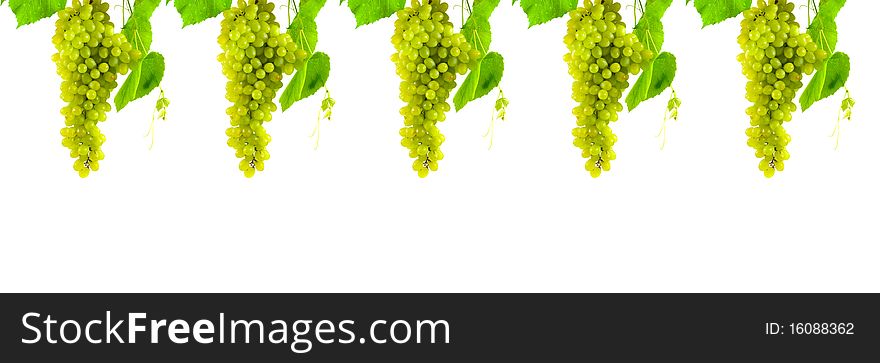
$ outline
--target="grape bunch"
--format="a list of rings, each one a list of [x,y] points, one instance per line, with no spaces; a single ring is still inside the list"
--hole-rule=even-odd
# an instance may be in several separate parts
[[[441,0],[412,0],[410,6],[398,11],[392,42],[396,50],[391,58],[402,81],[400,85],[400,98],[407,104],[399,110],[404,119],[405,127],[400,129],[401,145],[409,149],[409,156],[414,159],[413,168],[422,179],[432,171],[438,171],[438,162],[445,157],[440,148],[445,139],[436,124],[443,121],[451,107],[447,100],[456,85],[457,74],[464,75],[482,54],[470,45],[462,34],[456,33],[447,13],[449,5]]]
[[[798,109],[793,100],[797,92],[803,85],[804,74],[812,74],[816,68],[827,56],[826,52],[818,47],[807,33],[802,33],[793,13],[796,5],[788,0],[759,0],[757,6],[745,11],[738,40],[743,52],[737,57],[742,65],[744,74],[747,78],[746,97],[752,104],[745,112],[750,116],[751,127],[745,132],[749,139],[747,144],[756,150],[755,155],[760,159],[759,168],[767,178],[773,177],[777,171],[784,171],[785,163],[790,157],[787,147],[791,140],[783,125],[792,120],[792,113]]]
[[[56,23],[56,32],[52,39],[57,51],[52,58],[57,67],[57,72],[62,79],[61,88],[61,99],[67,104],[60,110],[65,119],[65,127],[60,131],[63,138],[62,144],[70,150],[70,156],[76,160],[72,168],[83,178],[89,177],[90,172],[99,170],[99,162],[105,158],[102,149],[105,138],[96,124],[107,120],[106,113],[112,109],[108,100],[112,91],[118,86],[117,76],[128,72],[131,64],[139,60],[142,55],[122,34],[116,33],[107,12],[110,5],[102,0],[74,0],[71,6],[59,11]]]
[[[272,113],[278,109],[274,101],[278,90],[282,87],[283,75],[289,75],[302,66],[308,54],[305,50],[298,47],[289,34],[282,30],[273,12],[275,5],[267,0],[238,0],[237,6],[224,11],[218,42],[224,51],[217,57],[227,78],[226,99],[233,103],[226,111],[231,121],[231,127],[227,129],[228,145],[236,150],[236,157],[240,158],[239,169],[250,179],[258,171],[263,171],[265,161],[271,157],[266,148],[271,139],[262,123],[272,121]]]
[[[569,51],[564,57],[569,66],[569,72],[574,79],[571,97],[580,104],[572,110],[577,119],[577,128],[573,129],[574,145],[582,150],[582,156],[587,159],[586,170],[596,179],[605,171],[610,171],[612,161],[617,158],[613,147],[617,140],[610,127],[610,123],[618,120],[618,113],[624,109],[621,100],[623,91],[629,87],[629,76],[638,74],[653,58],[654,54],[641,43],[635,34],[628,33],[620,14],[621,4],[611,0],[586,0],[584,6],[571,11],[567,32],[564,41]]]

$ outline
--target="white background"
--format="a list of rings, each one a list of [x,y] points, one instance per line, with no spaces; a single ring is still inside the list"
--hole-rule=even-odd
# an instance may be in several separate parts
[[[250,180],[241,177],[232,149],[226,146],[224,80],[217,62],[219,19],[182,29],[174,7],[161,7],[153,18],[155,50],[166,55],[167,70],[163,86],[172,102],[168,121],[157,125],[157,143],[151,152],[145,134],[157,93],[134,103],[101,126],[108,138],[101,170],[84,181],[78,178],[61,140],[59,81],[52,61],[52,19],[16,30],[14,17],[7,7],[0,9],[0,33],[6,52],[0,57],[4,163],[0,183],[0,291],[113,292],[821,292],[879,291],[878,160],[880,156],[874,39],[867,30],[880,8],[880,2],[850,1],[839,16],[840,50],[850,53],[853,63],[849,87],[858,102],[853,123],[846,123],[839,152],[830,138],[842,94],[819,104],[787,125],[793,140],[787,170],[771,180],[764,179],[746,142],[744,80],[737,62],[739,25],[736,19],[702,30],[696,11],[677,0],[666,15],[666,49],[678,56],[679,72],[674,84],[684,103],[679,122],[670,124],[668,146],[661,152],[657,138],[668,93],[645,104],[613,126],[620,139],[612,172],[593,181],[572,141],[570,78],[563,60],[565,19],[530,29],[521,10],[503,1],[492,19],[495,49],[506,57],[503,87],[512,102],[507,122],[498,125],[494,150],[482,136],[490,120],[495,93],[450,116],[441,127],[447,137],[441,171],[422,181],[411,170],[407,152],[399,145],[398,80],[390,60],[391,19],[357,29],[349,10],[330,0],[318,19],[321,49],[332,57],[330,88],[338,103],[331,123],[324,125],[320,150],[314,152],[309,135],[315,123],[320,96],[296,105],[267,126],[273,137],[267,171]],[[805,24],[805,8],[797,13]]]

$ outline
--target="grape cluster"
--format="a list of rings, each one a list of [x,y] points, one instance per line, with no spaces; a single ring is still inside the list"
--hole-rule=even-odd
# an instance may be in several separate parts
[[[107,119],[106,113],[112,109],[108,100],[112,91],[118,86],[117,76],[128,72],[131,64],[139,60],[142,53],[134,48],[124,35],[114,32],[114,27],[107,12],[110,5],[102,0],[74,0],[71,6],[59,11],[56,23],[56,32],[52,39],[57,51],[52,58],[62,79],[61,88],[61,98],[67,104],[60,110],[65,119],[65,127],[60,131],[63,138],[62,144],[70,150],[70,156],[76,160],[73,167],[83,179],[99,168],[99,162],[105,158],[101,147],[105,141],[105,136],[101,133],[97,124]]]
[[[308,54],[294,42],[289,34],[282,30],[273,12],[275,5],[267,0],[238,0],[237,6],[224,11],[218,42],[224,51],[218,57],[227,78],[226,99],[234,104],[226,110],[231,122],[231,127],[227,129],[228,145],[235,149],[237,157],[241,159],[239,169],[249,178],[254,176],[256,171],[264,171],[264,162],[271,157],[266,148],[271,139],[262,123],[272,121],[272,114],[277,108],[274,99],[282,84],[283,75],[289,75],[302,66]]]
[[[741,24],[742,30],[738,40],[743,52],[737,58],[742,63],[744,75],[748,78],[746,98],[754,104],[746,110],[751,119],[751,126],[746,133],[749,138],[748,145],[756,150],[755,155],[761,159],[759,167],[766,177],[773,177],[777,171],[784,171],[784,164],[790,157],[787,147],[791,140],[784,128],[784,123],[792,120],[792,113],[798,108],[793,101],[797,92],[803,85],[803,76],[814,72],[816,65],[821,63],[828,55],[811,38],[807,33],[802,33],[793,13],[796,5],[788,0],[759,0],[757,7],[744,11],[744,18]]]
[[[445,139],[436,125],[446,119],[445,113],[452,109],[447,100],[456,83],[457,74],[464,75],[482,54],[473,48],[461,33],[456,33],[447,13],[449,5],[441,0],[412,0],[410,7],[398,11],[392,42],[396,50],[391,58],[402,81],[400,85],[400,98],[407,104],[399,110],[404,119],[405,127],[400,128],[401,144],[409,149],[411,158],[415,159],[413,168],[421,178],[427,177],[430,172],[438,170],[438,163],[444,156],[440,148]]]
[[[570,12],[567,34],[564,39],[569,51],[564,57],[569,66],[569,72],[574,79],[572,90],[572,98],[579,104],[573,111],[578,127],[573,129],[574,145],[582,150],[582,156],[587,159],[586,170],[595,178],[601,176],[602,172],[610,170],[610,162],[617,159],[613,147],[618,137],[612,133],[609,123],[618,120],[618,113],[624,109],[620,101],[623,91],[629,87],[629,76],[637,74],[653,59],[654,54],[639,41],[635,34],[628,33],[620,15],[621,4],[611,0],[586,0],[585,5]]]

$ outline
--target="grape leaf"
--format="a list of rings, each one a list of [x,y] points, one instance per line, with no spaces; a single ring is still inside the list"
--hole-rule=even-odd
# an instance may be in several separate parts
[[[299,11],[292,21],[287,31],[291,35],[292,39],[300,48],[305,50],[310,54],[315,51],[318,40],[318,34],[317,25],[315,19],[325,4],[327,0],[302,0],[300,3]]]
[[[849,56],[841,52],[837,52],[832,55],[818,71],[804,90],[800,98],[800,103],[803,111],[809,109],[814,103],[831,96],[847,83],[850,72],[850,60]]]
[[[114,103],[119,112],[129,103],[147,95],[160,84],[164,76],[165,66],[164,57],[160,54],[156,52],[150,52],[142,61],[134,65],[131,69],[131,73],[121,87],[114,98]]]
[[[492,39],[491,26],[489,22],[491,15],[501,0],[476,0],[473,5],[471,14],[462,27],[462,32],[467,40],[474,48],[479,50],[484,54],[489,50]]]
[[[664,42],[664,32],[663,25],[661,20],[670,5],[672,0],[648,0],[645,6],[643,15],[635,26],[633,31],[644,45],[656,54],[659,54]]]
[[[665,36],[662,21],[658,18],[654,16],[648,16],[646,12],[636,25],[633,30],[640,42],[655,54],[658,54],[662,48]]]
[[[298,16],[303,16],[308,18],[315,19],[320,11],[324,6],[326,4],[326,0],[301,0],[298,7],[299,11]]]
[[[470,72],[458,91],[454,97],[454,102],[457,112],[466,106],[469,102],[480,98],[488,94],[490,91],[498,86],[502,78],[504,70],[504,61],[502,56],[495,52],[490,52],[481,60],[476,68]]]
[[[815,17],[808,26],[808,33],[814,41],[818,43],[820,47],[830,53],[834,52],[836,48],[838,37],[837,25],[835,20],[839,12],[845,3],[845,0],[828,0],[820,2],[819,10]]]
[[[633,110],[642,102],[657,96],[670,86],[674,80],[677,68],[676,59],[671,53],[663,52],[650,64],[644,69],[641,75],[627,96],[626,101],[629,112]]]
[[[325,85],[329,77],[330,69],[330,60],[329,56],[321,52],[316,52],[306,61],[304,66],[294,76],[290,83],[281,96],[280,102],[282,107],[282,111],[286,111],[296,102],[309,97]]]
[[[723,21],[737,16],[746,10],[750,8],[752,4],[752,0],[693,0],[694,5],[701,16],[703,21],[703,27],[719,23]]]
[[[10,0],[9,5],[15,16],[19,27],[33,23],[56,14],[59,11],[65,8],[67,0]]]
[[[406,0],[348,0],[348,4],[349,8],[354,15],[357,23],[357,27],[373,23],[379,20],[389,17],[405,7]]]
[[[160,3],[160,0],[136,0],[133,6],[133,10],[131,15],[124,25],[121,32],[134,46],[144,54],[148,52],[151,46],[152,38],[152,31],[150,19]]]
[[[314,18],[304,17],[297,15],[294,19],[287,31],[290,35],[297,46],[311,53],[315,50],[318,39],[317,25]]]
[[[183,20],[183,26],[193,25],[214,17],[221,13],[221,12],[230,8],[232,0],[175,0],[174,5]]]
[[[496,8],[499,4],[500,0],[475,0],[473,3],[471,17],[475,16],[484,18],[489,19]]]
[[[827,52],[833,52],[836,47],[838,35],[836,20],[820,12],[808,27],[807,31],[811,38],[823,49]]]
[[[542,24],[563,16],[569,12],[577,8],[579,0],[520,0],[520,5],[523,11],[527,14],[529,22],[529,27]]]
[[[819,13],[824,13],[828,16],[832,18],[836,18],[839,12],[845,4],[847,0],[820,0],[819,9]]]
[[[462,32],[468,42],[476,49],[485,52],[490,46],[492,39],[491,27],[488,18],[479,17],[472,15],[465,23],[462,28]]]
[[[659,20],[663,18],[667,9],[671,6],[672,0],[648,0],[645,4],[643,17],[653,17]]]

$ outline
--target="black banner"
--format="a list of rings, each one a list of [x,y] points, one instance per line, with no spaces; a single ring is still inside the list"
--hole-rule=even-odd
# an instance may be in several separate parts
[[[2,311],[0,353],[3,361],[27,362],[72,361],[95,362],[345,362],[468,362],[549,361],[570,362],[689,361],[710,362],[737,359],[760,362],[774,360],[793,361],[876,362],[880,357],[880,295],[792,294],[625,294],[565,295],[531,294],[164,294],[7,294],[0,296]]]

